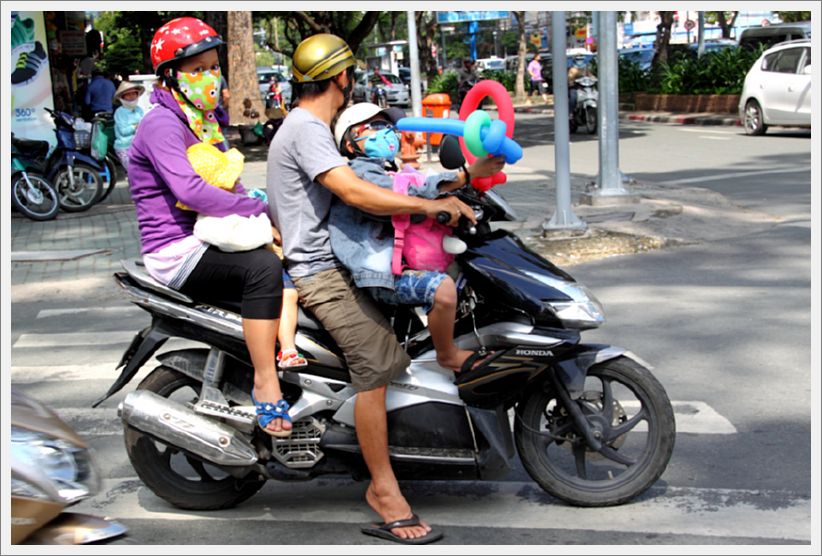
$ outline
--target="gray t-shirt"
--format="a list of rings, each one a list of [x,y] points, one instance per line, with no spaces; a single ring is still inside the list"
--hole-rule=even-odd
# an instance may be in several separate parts
[[[269,148],[267,171],[267,192],[272,220],[281,233],[284,253],[289,274],[294,277],[304,277],[340,265],[331,250],[328,226],[328,217],[333,193],[315,180],[317,176],[335,167],[347,165],[347,159],[340,155],[334,144],[333,136],[328,125],[307,110],[297,107],[290,112],[274,137]]]

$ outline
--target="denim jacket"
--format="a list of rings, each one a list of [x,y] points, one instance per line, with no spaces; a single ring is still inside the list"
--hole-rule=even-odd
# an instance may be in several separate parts
[[[334,254],[349,271],[358,287],[379,287],[394,290],[394,276],[391,269],[394,241],[394,232],[390,217],[375,216],[348,205],[335,196],[331,206],[328,225],[330,234],[331,248]],[[349,165],[359,178],[389,190],[393,190],[393,177],[386,172],[384,159],[363,157],[350,160]],[[420,187],[409,186],[407,194],[432,199],[439,194],[439,183],[457,180],[457,175],[451,171],[427,176],[424,185]]]

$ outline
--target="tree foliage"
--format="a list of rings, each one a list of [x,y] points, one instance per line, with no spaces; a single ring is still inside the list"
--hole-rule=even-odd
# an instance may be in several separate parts
[[[774,11],[773,13],[778,16],[781,21],[784,22],[789,23],[805,21],[811,21],[811,11]]]
[[[344,39],[356,54],[366,38],[378,22],[381,12],[344,11],[308,11],[274,12],[257,11],[253,13],[254,20],[265,28],[271,27],[273,18],[281,21],[282,41],[274,42],[274,34],[267,33],[266,46],[271,50],[291,57],[298,44],[305,38],[311,35],[319,33],[329,33],[334,34]]]

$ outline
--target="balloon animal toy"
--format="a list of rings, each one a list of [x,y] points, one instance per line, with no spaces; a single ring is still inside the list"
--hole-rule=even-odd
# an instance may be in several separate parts
[[[488,156],[503,156],[507,164],[512,164],[522,158],[522,147],[512,139],[514,128],[514,110],[509,94],[500,83],[492,80],[484,80],[477,83],[467,94],[460,109],[460,120],[444,118],[409,117],[398,120],[396,126],[399,131],[441,133],[458,136],[463,155],[469,165],[478,158]],[[472,187],[484,192],[499,184],[506,183],[507,177],[503,171],[491,176],[472,179]],[[492,120],[486,111],[477,109],[481,100],[489,95],[496,103],[500,119]]]

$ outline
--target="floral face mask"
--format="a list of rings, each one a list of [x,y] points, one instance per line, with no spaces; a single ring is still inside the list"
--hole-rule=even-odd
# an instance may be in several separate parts
[[[191,103],[200,110],[214,110],[217,106],[219,101],[221,88],[221,70],[219,68],[196,72],[189,72],[177,71],[176,76],[180,90]]]

